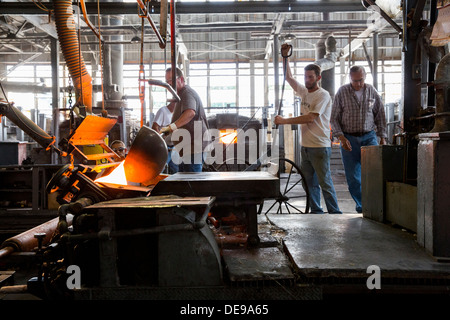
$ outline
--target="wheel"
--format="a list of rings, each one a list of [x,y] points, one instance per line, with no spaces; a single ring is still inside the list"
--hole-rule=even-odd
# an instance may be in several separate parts
[[[47,184],[46,188],[46,192],[49,194],[55,192],[59,189],[59,186],[63,178],[68,176],[73,168],[71,164],[67,164],[62,167],[55,173]]]
[[[268,210],[264,210],[267,215],[274,207],[277,208],[276,212],[277,214],[288,213],[294,213],[305,214],[309,212],[309,194],[305,179],[299,167],[292,161],[288,159],[281,158],[279,160],[280,164],[283,162],[288,171],[284,173],[280,173],[280,192],[277,198],[265,200],[263,204],[259,209],[260,214],[263,210],[263,206],[268,207]]]

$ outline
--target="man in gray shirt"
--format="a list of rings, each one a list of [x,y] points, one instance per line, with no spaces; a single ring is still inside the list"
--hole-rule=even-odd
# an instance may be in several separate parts
[[[190,86],[185,83],[184,75],[180,68],[176,68],[176,85],[177,93],[180,97],[180,101],[176,103],[173,113],[171,123],[167,126],[161,129],[160,133],[172,133],[172,140],[181,158],[181,162],[179,165],[179,172],[201,172],[204,159],[203,152],[210,141],[204,137],[208,127],[206,116],[200,97]],[[167,68],[165,76],[166,82],[172,85],[172,68]],[[180,138],[176,133],[176,129],[184,129],[181,139],[175,141],[175,137]]]
[[[359,66],[353,66],[350,70],[350,83],[340,87],[335,97],[332,109],[331,120],[331,127],[333,135],[339,139],[341,146],[341,153],[348,185],[349,191],[356,204],[356,211],[362,213],[361,194],[361,146],[379,145],[377,135],[380,139],[380,144],[386,144],[386,121],[384,107],[381,98],[375,88],[371,85],[365,83],[366,73],[363,67]]]

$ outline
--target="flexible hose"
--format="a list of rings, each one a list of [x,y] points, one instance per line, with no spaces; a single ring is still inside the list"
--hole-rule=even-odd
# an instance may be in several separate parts
[[[68,0],[53,0],[53,6],[55,17],[55,21],[58,37],[63,55],[72,78],[77,96],[77,105],[85,105],[87,113],[92,113],[92,79],[87,70],[82,56],[81,56],[76,27],[73,14],[72,1]]]

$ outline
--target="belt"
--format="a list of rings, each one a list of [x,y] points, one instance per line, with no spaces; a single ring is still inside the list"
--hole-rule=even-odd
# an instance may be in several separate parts
[[[355,132],[351,133],[343,132],[345,135],[349,135],[353,136],[360,137],[367,134],[371,132],[372,131],[367,131],[369,132]]]

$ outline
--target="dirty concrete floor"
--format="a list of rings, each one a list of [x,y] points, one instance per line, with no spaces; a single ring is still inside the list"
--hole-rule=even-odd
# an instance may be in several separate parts
[[[367,268],[372,265],[378,266],[383,277],[408,279],[413,282],[425,279],[433,279],[434,283],[448,285],[450,277],[450,262],[437,261],[417,243],[415,234],[400,227],[385,224],[366,218],[361,214],[355,212],[355,204],[348,191],[344,172],[336,169],[332,174],[340,208],[343,215],[323,214],[277,214],[275,210],[258,216],[260,224],[270,223],[278,230],[282,230],[282,242],[285,250],[291,258],[295,269],[307,277],[341,277],[342,279],[354,277],[368,277]]]

